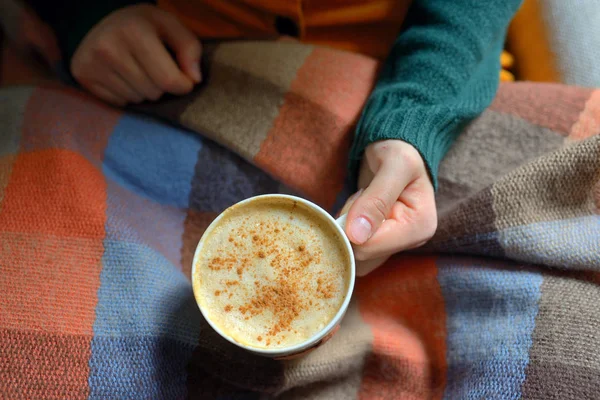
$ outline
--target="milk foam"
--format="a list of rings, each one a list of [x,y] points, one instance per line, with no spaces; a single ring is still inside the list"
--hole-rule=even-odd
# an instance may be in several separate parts
[[[208,233],[197,261],[194,284],[200,294],[199,301],[208,318],[224,332],[241,344],[258,348],[284,348],[303,342],[320,331],[331,321],[342,305],[349,281],[349,260],[338,233],[328,222],[301,204],[287,199],[265,199],[237,206],[226,211],[216,227]]]

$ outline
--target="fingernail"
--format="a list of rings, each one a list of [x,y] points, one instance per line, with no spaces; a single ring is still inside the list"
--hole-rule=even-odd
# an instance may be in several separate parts
[[[356,244],[362,244],[366,242],[371,236],[371,231],[372,227],[370,223],[366,218],[362,217],[358,217],[352,221],[350,228],[350,233],[356,242]]]
[[[200,70],[199,63],[194,63],[192,69],[191,74],[192,72],[192,79],[197,83],[199,83],[201,80],[201,74]]]

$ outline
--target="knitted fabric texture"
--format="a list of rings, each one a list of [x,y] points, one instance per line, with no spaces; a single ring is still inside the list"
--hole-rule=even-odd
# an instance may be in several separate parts
[[[501,73],[500,56],[508,24],[522,0],[480,0],[474,3],[470,0],[357,1],[345,6],[338,1],[322,1],[317,3],[306,1],[287,2],[264,0],[223,6],[219,2],[198,0],[190,2],[163,0],[156,4],[175,15],[204,41],[214,39],[262,39],[281,35],[276,29],[277,15],[285,15],[298,31],[297,39],[304,43],[348,50],[385,60],[380,78],[363,111],[350,155],[349,170],[355,181],[360,160],[368,144],[387,139],[402,140],[411,144],[419,151],[436,186],[439,163],[464,125],[483,111],[493,100]],[[71,56],[92,27],[113,11],[132,4],[147,2],[136,0],[119,0],[83,2],[71,0],[49,2],[44,0],[29,1],[54,30],[68,65]],[[352,75],[351,65],[345,75],[351,83],[362,77]]]
[[[248,354],[220,338],[203,319],[195,303],[189,278],[193,251],[206,226],[227,206],[256,194],[280,192],[300,194],[333,211],[349,196],[343,178],[353,127],[371,87],[378,65],[368,58],[291,43],[226,43],[209,48],[206,85],[192,94],[139,108],[147,115],[114,110],[80,92],[56,84],[0,89],[0,350],[0,398],[197,398],[374,399],[385,398],[450,399],[471,398],[595,398],[600,377],[600,312],[600,216],[600,91],[523,83],[502,85],[491,107],[465,129],[441,164],[438,195],[439,232],[420,253],[396,255],[374,273],[358,280],[352,302],[337,335],[303,359],[281,362]]]

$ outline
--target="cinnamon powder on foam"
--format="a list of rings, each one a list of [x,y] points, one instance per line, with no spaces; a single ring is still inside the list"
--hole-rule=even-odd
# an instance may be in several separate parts
[[[299,336],[295,323],[310,311],[317,311],[329,314],[328,321],[332,318],[341,304],[345,290],[345,265],[329,266],[321,265],[324,260],[323,249],[319,244],[318,236],[313,232],[324,227],[314,225],[309,217],[306,229],[301,229],[298,219],[294,220],[294,216],[301,217],[295,204],[277,217],[256,223],[250,216],[242,217],[239,225],[227,234],[226,245],[219,247],[218,255],[209,258],[205,266],[216,275],[237,276],[237,279],[220,279],[217,285],[221,288],[214,291],[215,298],[234,290],[241,291],[229,293],[229,299],[237,293],[242,301],[239,305],[225,304],[222,309],[227,314],[237,313],[236,319],[252,324],[253,320],[269,311],[272,316],[254,338],[257,346],[281,345],[287,336]],[[252,267],[262,262],[267,264],[268,277],[244,279],[245,275],[253,275]],[[327,234],[336,234],[330,228]],[[347,262],[338,258],[337,263]],[[305,336],[309,336],[317,332],[310,332]]]

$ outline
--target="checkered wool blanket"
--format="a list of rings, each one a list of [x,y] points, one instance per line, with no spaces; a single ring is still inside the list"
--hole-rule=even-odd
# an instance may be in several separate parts
[[[600,91],[526,83],[502,85],[493,106],[467,127],[442,164],[438,194],[439,230],[431,242],[419,252],[399,255],[365,278],[359,279],[352,303],[339,332],[327,343],[301,360],[280,362],[247,354],[219,338],[204,321],[194,301],[189,280],[192,253],[204,229],[219,212],[235,202],[260,193],[290,192],[310,198],[333,212],[347,198],[344,179],[352,130],[376,74],[376,62],[361,56],[287,42],[234,42],[206,46],[206,84],[188,96],[168,99],[127,112],[114,110],[75,90],[56,84],[0,89],[0,397],[14,399],[141,398],[256,399],[260,398],[311,399],[518,399],[600,399],[600,135]]]

